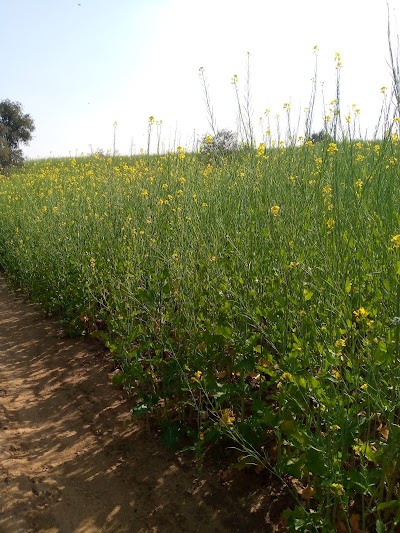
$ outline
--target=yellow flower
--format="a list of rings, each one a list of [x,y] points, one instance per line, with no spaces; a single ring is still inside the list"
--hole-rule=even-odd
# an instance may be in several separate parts
[[[391,241],[393,248],[399,248],[400,246],[400,234],[396,234],[398,235],[394,235],[391,239]]]
[[[141,195],[144,197],[148,196],[148,190],[146,189],[142,189],[141,191]]]
[[[365,383],[361,385],[361,389],[363,390],[367,390],[368,388],[368,384]]]
[[[257,149],[257,156],[262,156],[266,153],[265,152],[266,147],[264,143],[260,143]]]
[[[334,143],[330,143],[328,147],[327,151],[330,156],[334,156],[338,151],[338,148],[336,144]]]
[[[235,421],[235,417],[232,412],[229,408],[227,408],[222,410],[221,415],[220,421],[221,425],[226,426],[230,426],[231,424],[232,426]]]
[[[194,376],[191,377],[191,380],[194,382],[198,382],[201,378],[203,373],[201,373],[203,372],[199,370],[194,373]]]
[[[278,216],[280,213],[281,207],[277,205],[273,205],[275,206],[272,206],[270,210],[273,216]]]
[[[336,378],[337,379],[339,379],[340,375],[340,372],[336,370],[332,370],[331,372],[332,376]]]
[[[353,311],[353,313],[357,322],[364,318],[367,318],[370,314],[370,312],[363,307],[361,307],[357,310]]]
[[[326,224],[329,229],[333,228],[333,227],[335,223],[334,219],[332,218],[331,218],[327,220]]]
[[[344,494],[344,487],[342,484],[338,483],[331,483],[330,486],[333,490],[334,488],[334,492],[339,495]]]
[[[335,55],[336,69],[340,69],[342,67],[341,56],[339,52],[336,52]]]
[[[337,341],[336,339],[335,346],[339,348],[347,346],[346,345],[346,339],[338,339]]]

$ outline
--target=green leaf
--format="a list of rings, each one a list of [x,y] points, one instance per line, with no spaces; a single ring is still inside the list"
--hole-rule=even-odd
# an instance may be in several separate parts
[[[386,531],[385,525],[384,524],[381,520],[377,520],[376,525],[376,533],[385,533]]]
[[[309,376],[307,379],[311,388],[313,389],[317,389],[321,388],[321,384],[320,384],[319,380],[318,380],[313,376]]]
[[[391,501],[384,502],[377,505],[377,510],[380,511],[392,509],[396,509],[399,507],[400,503],[398,500],[389,500]]]
[[[215,328],[215,334],[218,335],[219,335],[227,339],[230,339],[232,335],[232,331],[230,327],[217,325]]]
[[[295,421],[293,420],[287,420],[283,422],[282,422],[280,426],[281,429],[283,433],[287,434],[291,434],[294,433],[295,429]]]
[[[347,278],[345,286],[345,291],[348,295],[350,293],[352,286],[351,281]]]
[[[302,388],[307,388],[307,384],[305,379],[303,377],[299,376],[294,376],[294,380],[297,384],[298,385]]]
[[[353,446],[353,450],[354,449],[356,453],[361,454],[365,457],[370,461],[376,464],[379,464],[383,451],[382,449],[374,450],[370,445],[368,442],[361,443],[363,444]]]
[[[305,301],[309,301],[312,297],[314,294],[314,292],[307,289],[303,289],[303,296]]]
[[[131,409],[131,413],[137,416],[139,416],[143,414],[150,413],[151,409],[151,406],[148,404],[143,402],[139,402]]]
[[[269,375],[270,377],[274,377],[276,376],[276,372],[270,368],[267,367],[262,365],[256,365],[256,370],[257,370],[262,373],[265,374]]]

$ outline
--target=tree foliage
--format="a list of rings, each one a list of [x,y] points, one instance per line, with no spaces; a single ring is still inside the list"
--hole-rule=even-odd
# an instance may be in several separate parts
[[[236,134],[230,130],[222,129],[223,130],[218,130],[214,136],[211,136],[207,134],[201,139],[201,152],[210,155],[225,155],[230,152],[234,151],[238,149],[238,143]]]
[[[22,105],[18,102],[13,102],[7,99],[0,102],[0,166],[4,167],[19,164],[23,161],[23,154],[20,145],[29,143],[32,138],[32,134],[35,129],[34,122],[30,115],[23,113]]]
[[[314,144],[317,143],[326,141],[327,142],[333,142],[334,138],[330,135],[326,129],[321,129],[318,133],[314,132],[309,138],[307,136],[306,140],[311,140]]]

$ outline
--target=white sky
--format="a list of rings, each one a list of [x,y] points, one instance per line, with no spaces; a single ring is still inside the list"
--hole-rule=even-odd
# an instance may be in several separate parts
[[[295,115],[308,105],[314,68],[313,46],[319,46],[318,98],[321,105],[321,81],[327,103],[335,98],[335,52],[340,52],[343,65],[341,76],[342,109],[344,113],[355,103],[361,110],[360,123],[372,133],[377,121],[382,101],[381,86],[390,86],[387,38],[387,8],[384,0],[201,0],[0,0],[0,47],[2,51],[0,98],[21,102],[25,111],[31,115],[36,125],[35,138],[24,152],[29,157],[65,156],[97,149],[111,149],[113,144],[113,122],[118,121],[116,145],[119,152],[129,154],[132,142],[136,152],[147,146],[147,123],[150,115],[163,122],[162,137],[167,148],[172,148],[174,143],[191,146],[194,132],[199,135],[208,131],[207,118],[198,68],[204,66],[218,127],[235,130],[236,108],[231,78],[236,73],[244,89],[247,52],[251,53],[251,82],[255,132],[260,133],[259,118],[267,108],[271,109],[271,117],[284,116],[283,103],[290,102]],[[394,4],[391,0],[393,33],[399,32]],[[320,107],[314,130],[321,127]]]

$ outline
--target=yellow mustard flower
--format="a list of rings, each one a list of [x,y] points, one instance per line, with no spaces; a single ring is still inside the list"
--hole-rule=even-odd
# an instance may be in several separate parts
[[[257,149],[257,156],[259,157],[264,155],[265,153],[266,145],[264,143],[260,143]]]
[[[331,483],[330,486],[334,491],[335,493],[339,495],[344,494],[344,487],[342,484],[338,483]]]
[[[229,426],[233,425],[235,421],[235,417],[232,412],[229,408],[227,408],[222,410],[221,414],[220,423],[223,426]]]
[[[354,310],[353,313],[357,322],[364,318],[367,318],[370,314],[370,312],[363,307],[361,307],[357,310]]]
[[[328,146],[327,151],[330,156],[334,156],[338,151],[338,148],[336,144],[334,143],[330,143]]]
[[[391,239],[391,243],[393,248],[399,248],[400,246],[400,234],[396,234],[398,235],[394,235]]]

